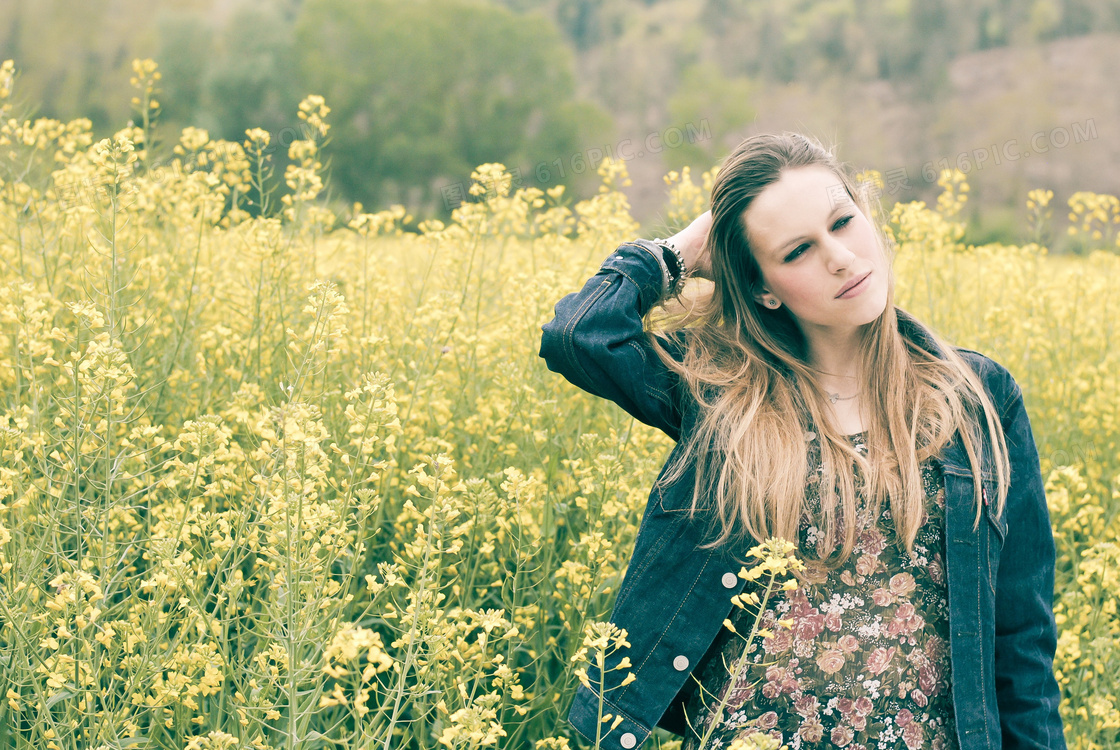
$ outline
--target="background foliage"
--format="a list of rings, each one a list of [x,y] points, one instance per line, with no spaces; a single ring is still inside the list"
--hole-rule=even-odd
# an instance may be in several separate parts
[[[330,181],[338,205],[402,203],[415,217],[448,220],[457,203],[442,191],[468,182],[477,164],[500,161],[540,190],[564,183],[572,196],[587,197],[598,189],[594,171],[534,169],[665,130],[705,122],[710,137],[627,160],[636,183],[626,191],[636,216],[649,223],[665,215],[658,179],[669,170],[704,171],[751,131],[805,129],[841,146],[849,159],[883,172],[905,168],[910,178],[890,199],[934,201],[938,188],[921,167],[942,159],[967,171],[978,149],[998,151],[1011,139],[1023,146],[1033,133],[1092,120],[1099,130],[1095,142],[997,165],[992,158],[968,174],[975,193],[966,218],[970,240],[1022,242],[1023,194],[1037,186],[1057,191],[1062,201],[1077,189],[1116,194],[1120,159],[1113,123],[1120,121],[1112,73],[1120,62],[1120,4],[1115,0],[932,0],[928,2],[803,0],[778,4],[757,0],[422,0],[417,2],[310,0],[12,0],[0,6],[0,57],[21,61],[25,103],[62,122],[88,116],[97,139],[111,135],[129,116],[127,82],[132,58],[153,58],[161,65],[168,133],[193,125],[226,140],[239,140],[247,128],[260,127],[288,146],[299,125],[291,115],[307,90],[322,93],[335,109]],[[157,158],[168,159],[171,144],[151,144]]]

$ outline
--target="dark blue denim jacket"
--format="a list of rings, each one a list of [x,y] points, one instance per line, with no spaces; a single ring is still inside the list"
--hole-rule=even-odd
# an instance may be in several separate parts
[[[1055,550],[1037,451],[1020,388],[1005,368],[976,351],[956,349],[980,376],[1000,413],[1011,460],[1011,483],[1004,513],[998,517],[986,499],[995,497],[996,481],[987,453],[981,464],[986,519],[974,530],[973,471],[957,437],[942,454],[947,506],[945,528],[950,626],[951,675],[955,718],[961,748],[1065,748],[1053,662],[1057,635],[1052,609]],[[614,730],[604,723],[602,748],[630,750],[644,743],[655,725],[684,736],[683,702],[692,683],[688,676],[705,655],[732,609],[730,597],[742,591],[746,582],[737,575],[742,565],[726,548],[696,550],[697,545],[710,540],[700,523],[687,520],[695,474],[691,470],[673,485],[652,490],[610,620],[627,631],[630,645],[607,658],[608,669],[628,655],[632,668],[608,671],[603,712],[624,718]],[[581,289],[556,303],[554,319],[544,325],[540,354],[550,368],[580,388],[614,402],[642,422],[660,428],[676,441],[696,424],[695,404],[678,378],[653,354],[642,328],[642,316],[663,297],[666,287],[663,264],[648,241],[623,243]],[[600,696],[580,684],[567,717],[589,743],[595,740]],[[898,310],[900,331],[938,356],[945,357],[914,318]],[[599,686],[600,672],[593,664],[586,672],[592,686]],[[637,679],[619,688],[619,683],[632,670]]]

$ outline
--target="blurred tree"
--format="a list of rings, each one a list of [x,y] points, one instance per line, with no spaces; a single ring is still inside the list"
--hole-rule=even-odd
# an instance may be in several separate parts
[[[297,73],[297,59],[292,12],[284,3],[245,3],[234,11],[219,38],[220,50],[208,67],[206,77],[207,109],[216,124],[216,136],[239,141],[244,139],[246,129],[260,127],[275,134],[286,126],[294,126],[298,103],[306,93],[299,84]]]
[[[562,173],[572,181],[574,155],[605,146],[611,125],[606,109],[627,129],[707,119],[715,138],[666,152],[667,168],[693,163],[750,116],[736,112],[752,85],[773,92],[794,81],[805,91],[835,92],[840,107],[845,85],[886,78],[900,114],[915,114],[921,130],[908,144],[937,144],[937,154],[986,140],[960,123],[982,124],[981,106],[953,104],[945,73],[952,59],[969,52],[1120,31],[1120,0],[703,0],[278,0],[0,0],[0,59],[13,57],[21,73],[16,95],[50,118],[90,117],[98,138],[111,134],[131,118],[130,62],[135,57],[155,57],[163,73],[158,141],[174,142],[183,125],[206,127],[213,136],[240,140],[246,127],[261,126],[278,136],[274,152],[282,163],[298,100],[306,93],[321,92],[332,108],[333,185],[373,206],[395,199],[416,207],[447,181],[465,183],[470,169],[487,160],[523,167],[522,183],[544,186]],[[579,93],[594,98],[603,109],[576,100],[574,77],[579,76]],[[1107,100],[1108,78],[1090,82]],[[1038,106],[1047,106],[1045,89],[1037,90]]]
[[[601,41],[602,36],[601,19],[598,11],[600,3],[595,0],[561,0],[558,5],[556,13],[558,22],[561,28],[572,41],[578,50],[587,50]]]
[[[1053,37],[1061,22],[1061,9],[1057,0],[1035,0],[1031,7],[1026,20],[1028,32],[1026,38],[1032,40],[1045,40]]]
[[[131,60],[137,57],[154,57],[158,48],[157,25],[170,13],[205,18],[214,0],[175,0],[171,3],[143,0],[1,0],[0,5],[0,56],[13,58],[21,72],[20,87],[32,103],[40,105],[41,115],[67,120],[77,117],[90,117],[95,133],[106,135],[122,127],[131,116]]]
[[[946,70],[949,61],[955,57],[960,36],[958,32],[959,16],[954,16],[949,0],[925,0],[915,5],[910,16],[912,27],[910,36],[915,39],[922,39],[926,40],[922,54],[910,58],[915,71],[920,74],[927,82]]]
[[[875,77],[890,80],[902,80],[914,73],[917,59],[921,57],[923,46],[911,37],[914,29],[910,22],[912,13],[911,4],[905,0],[870,0],[865,7],[864,19],[874,20],[868,42],[875,51],[878,63],[875,72]]]
[[[165,17],[159,24],[160,47],[155,59],[159,63],[162,74],[161,87],[164,93],[159,98],[162,108],[161,117],[166,122],[190,124],[203,104],[204,94],[204,74],[213,54],[213,29],[196,14],[176,14]]]
[[[735,16],[732,0],[705,0],[699,19],[702,26],[709,33],[717,33],[724,28]]]
[[[733,134],[751,122],[756,114],[751,102],[756,88],[747,77],[727,78],[714,64],[702,63],[688,68],[682,75],[679,87],[668,103],[669,121],[675,123],[690,123],[700,129],[705,122],[705,132],[716,135]],[[687,165],[703,172],[718,162],[732,144],[723,142],[717,137],[698,139],[692,143],[687,140],[678,148],[666,149],[664,157],[667,168],[678,170]]]
[[[647,10],[649,6],[659,2],[666,5],[675,4],[682,7],[687,4],[676,0],[491,0],[497,4],[519,13],[535,12],[553,20],[564,35],[578,51],[590,50],[616,38],[623,32],[627,18],[633,18],[638,11]]]
[[[345,0],[308,0],[297,23],[300,76],[305,91],[323,94],[332,110],[333,163],[332,179],[349,197],[374,206],[397,200],[414,209],[436,205],[438,180],[465,181],[476,165],[495,161],[529,170],[522,177],[525,185],[536,184],[534,165],[567,157],[606,137],[610,119],[596,106],[575,101],[571,55],[551,22],[539,15],[518,16],[503,8],[464,0],[429,0],[407,4],[385,0],[356,3]]]

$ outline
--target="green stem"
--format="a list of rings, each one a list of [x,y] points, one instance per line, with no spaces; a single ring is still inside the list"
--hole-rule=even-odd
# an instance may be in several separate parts
[[[756,636],[771,593],[776,575],[772,573],[756,616],[753,623],[751,632],[746,640],[742,653],[736,663],[736,669],[724,692],[723,698],[718,706],[715,714],[711,719],[707,730],[700,741],[699,748],[703,750],[708,740],[719,724],[730,697],[749,662],[749,648]]]

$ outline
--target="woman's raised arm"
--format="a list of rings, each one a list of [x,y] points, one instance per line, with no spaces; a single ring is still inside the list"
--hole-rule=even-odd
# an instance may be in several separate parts
[[[604,262],[599,270],[579,291],[566,295],[555,305],[555,318],[544,325],[539,356],[545,360],[549,369],[562,375],[575,385],[597,396],[613,401],[640,421],[659,428],[675,440],[680,438],[685,384],[656,355],[643,329],[643,316],[664,297],[668,285],[667,272],[658,247],[643,239],[621,244]],[[664,343],[675,358],[674,345],[680,345],[679,335]]]

